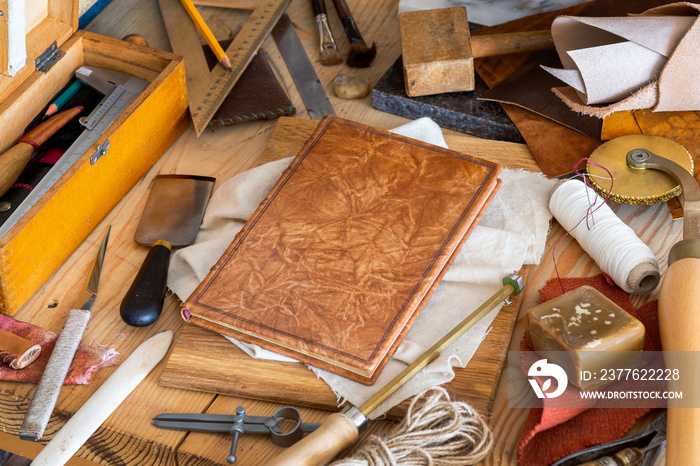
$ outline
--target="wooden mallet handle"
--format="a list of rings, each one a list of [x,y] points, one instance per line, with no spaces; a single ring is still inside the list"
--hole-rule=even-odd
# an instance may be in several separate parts
[[[523,52],[541,50],[545,50],[554,48],[554,43],[549,30],[539,30],[537,31],[526,31],[500,34],[478,35],[471,36],[472,54],[474,58],[481,58],[500,55]]]

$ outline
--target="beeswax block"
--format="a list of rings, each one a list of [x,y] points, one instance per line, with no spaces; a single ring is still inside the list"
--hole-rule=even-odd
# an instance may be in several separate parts
[[[641,359],[631,352],[641,352],[644,345],[645,329],[642,323],[595,289],[588,286],[582,286],[578,288],[529,310],[526,317],[527,325],[527,341],[531,348],[538,353],[544,352],[567,372],[570,382],[583,391],[600,386],[610,379],[604,376],[608,371],[636,366]]]

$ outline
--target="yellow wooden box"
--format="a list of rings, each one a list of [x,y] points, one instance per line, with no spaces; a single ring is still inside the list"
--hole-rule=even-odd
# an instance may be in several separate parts
[[[27,28],[26,45],[28,58],[24,67],[12,76],[0,74],[0,154],[13,145],[31,121],[68,82],[80,66],[94,66],[131,74],[150,83],[134,102],[116,119],[90,148],[9,231],[0,238],[0,311],[12,315],[18,311],[72,253],[94,228],[147,171],[189,124],[184,65],[182,58],[173,54],[136,45],[85,31],[76,32],[78,21],[78,0],[29,0],[26,6]],[[54,40],[65,54],[47,73],[36,71],[34,61]],[[0,55],[0,73],[7,73],[7,14],[8,0],[0,0]],[[109,150],[93,166],[90,162],[90,156],[109,139]]]

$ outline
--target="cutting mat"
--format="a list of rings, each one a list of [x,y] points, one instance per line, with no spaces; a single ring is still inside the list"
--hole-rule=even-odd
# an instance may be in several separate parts
[[[185,325],[177,341],[159,381],[161,385],[178,388],[202,391],[330,410],[339,410],[337,398],[328,386],[303,364],[252,359],[220,335],[193,325]],[[455,370],[455,379],[444,386],[454,398],[469,402],[487,419],[490,415],[491,409],[520,305],[520,300],[516,298],[512,305],[503,308],[493,323],[493,327],[466,368]],[[315,120],[279,118],[259,164],[295,155],[302,147],[317,125]],[[445,135],[446,142],[451,149],[492,160],[513,167],[540,171],[526,146],[503,142],[503,151],[481,151],[479,140],[465,135]],[[409,403],[405,402],[388,412],[390,418],[402,418]],[[526,267],[521,271],[526,283],[530,269]]]

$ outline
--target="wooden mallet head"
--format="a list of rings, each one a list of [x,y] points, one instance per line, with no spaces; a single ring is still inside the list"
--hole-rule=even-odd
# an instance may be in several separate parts
[[[453,92],[470,91],[474,89],[474,59],[489,56],[553,48],[550,31],[531,31],[503,34],[471,36],[465,7],[446,8],[406,12],[399,15],[399,20],[406,92],[410,96],[421,96]]]

